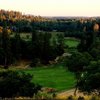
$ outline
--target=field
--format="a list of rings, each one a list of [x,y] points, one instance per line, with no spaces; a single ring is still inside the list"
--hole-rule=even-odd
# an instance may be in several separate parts
[[[68,90],[73,88],[75,84],[75,82],[74,75],[65,68],[61,66],[57,66],[57,65],[55,66],[51,65],[54,67],[49,66],[45,67],[38,67],[30,69],[25,69],[24,72],[27,73],[33,74],[33,76],[34,76],[32,81],[35,83],[42,85],[44,87],[49,87],[57,89],[59,91]],[[73,47],[76,48],[79,43],[79,40],[71,38],[65,38],[64,42],[66,46],[67,44],[69,48]],[[22,38],[24,37],[24,40],[27,34],[21,34]]]
[[[34,76],[32,81],[37,84],[39,84],[43,86],[44,87],[49,87],[57,89],[59,91],[68,90],[74,88],[75,82],[74,75],[65,68],[61,66],[57,66],[57,65],[55,66],[51,65],[54,67],[49,66],[45,67],[39,67],[28,69],[21,70],[19,71],[24,71],[26,73],[33,74],[33,76]],[[74,38],[66,38],[65,37],[64,42],[66,46],[67,44],[70,49],[71,47],[76,48],[79,43],[79,40],[78,40]],[[21,38],[25,40],[29,40],[31,38],[31,34],[28,33],[28,34],[21,33]],[[52,36],[54,39],[56,36],[57,32],[52,32],[53,35]]]
[[[74,48],[77,47],[78,43],[79,45],[79,40],[74,38],[65,38],[64,42],[66,46],[67,44],[69,48],[74,47]]]
[[[50,67],[40,67],[29,69],[25,69],[24,72],[29,73],[34,75],[33,79],[33,83],[34,82],[43,86],[44,87],[49,87],[54,88],[59,91],[66,90],[68,90],[74,87],[75,82],[74,75],[65,69],[64,67],[58,66],[53,67],[49,66]]]

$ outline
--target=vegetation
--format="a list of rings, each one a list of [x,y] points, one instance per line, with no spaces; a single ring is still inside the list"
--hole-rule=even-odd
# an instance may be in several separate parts
[[[67,66],[70,71],[74,73],[77,80],[76,85],[75,93],[74,93],[76,96],[76,92],[78,85],[78,81],[79,83],[83,70],[84,72],[84,67],[87,66],[92,58],[88,53],[82,53],[84,54],[77,52],[73,53],[68,59],[67,62]]]
[[[78,45],[80,41],[78,39],[72,38],[65,38],[64,43],[65,41],[65,46],[66,44],[69,48],[73,48],[71,47],[76,48],[77,48]]]
[[[100,36],[100,18],[76,18],[78,17],[72,18],[52,18],[37,16],[27,15],[23,15],[23,14],[19,12],[0,10],[0,66],[6,70],[2,72],[0,68],[0,88],[2,92],[0,95],[2,98],[9,97],[14,97],[18,95],[25,96],[32,96],[41,88],[35,87],[37,83],[43,86],[44,87],[51,87],[57,89],[58,91],[72,88],[74,86],[81,91],[87,93],[87,94],[91,93],[95,93],[96,95],[100,95],[100,85],[99,87],[100,81]],[[21,61],[24,60],[31,62],[28,66],[29,69],[24,70],[12,71],[8,71],[9,67],[17,62]],[[44,66],[49,66],[45,68],[45,67],[38,68],[36,67],[41,65]],[[66,70],[62,67],[61,66],[66,66]],[[58,64],[62,64],[59,68]],[[50,66],[55,65],[54,68]],[[33,80],[32,75],[34,75],[34,79]],[[73,97],[69,97],[70,100]],[[84,99],[80,97],[79,99]],[[15,90],[13,93],[13,89]],[[33,90],[36,89],[37,91]],[[75,80],[74,78],[75,75]]]
[[[25,73],[32,74],[34,76],[32,81],[35,83],[42,85],[44,87],[50,87],[56,89],[57,91],[66,90],[70,89],[74,87],[75,79],[74,80],[74,75],[64,68],[65,67],[59,66],[52,66],[54,67],[50,66],[45,66],[47,67],[39,67],[38,69],[38,67],[30,69],[28,69],[24,70]],[[23,70],[20,71],[23,72]]]
[[[87,18],[81,17],[83,18],[78,17],[68,18],[54,18],[50,17],[52,18],[38,16],[26,15],[22,15],[22,13],[21,12],[11,11],[0,10],[0,22],[1,30],[2,32],[2,28],[4,24],[3,22],[7,22],[8,29],[11,30],[8,32],[13,32],[11,31],[17,32],[15,31],[24,32],[30,32],[28,33],[32,32],[32,28],[35,28],[35,30],[44,31],[51,32],[49,31],[65,32],[65,36],[75,37],[79,37],[80,39],[84,33],[84,31],[87,31],[92,30],[97,31],[99,29],[100,21],[98,18]]]
[[[64,53],[63,40],[64,37],[61,36],[61,34],[56,34],[56,38],[53,38],[52,34],[47,32],[38,32],[33,30],[32,34],[32,38],[27,41],[21,38],[20,33],[18,33],[16,32],[13,37],[10,37],[10,35],[7,35],[7,39],[6,36],[5,37],[3,32],[2,34],[3,34],[0,38],[1,38],[1,50],[3,50],[0,55],[1,55],[1,63],[0,63],[1,65],[5,65],[4,68],[6,65],[8,69],[8,66],[21,59],[25,59],[30,60],[32,61],[31,66],[35,66],[37,63],[48,64],[50,60],[53,60],[58,56],[62,55]],[[9,59],[6,57],[10,56],[9,57]],[[53,39],[51,42],[52,37]],[[7,31],[6,34],[8,34]],[[6,42],[7,40],[7,44]],[[9,60],[9,62],[7,61]]]
[[[88,93],[95,93],[96,95],[100,95],[100,85],[99,87],[100,81],[100,77],[99,79],[100,75],[100,67],[99,69],[100,65],[100,61],[91,61],[89,65],[86,67],[86,70],[83,74],[83,78],[82,76],[78,83],[78,86],[81,91]],[[94,83],[95,80],[95,85]]]
[[[99,85],[99,78],[98,78],[100,73],[98,68],[99,68],[100,65],[99,60],[100,60],[99,57],[99,53],[97,51],[100,51],[100,38],[96,36],[97,37],[90,36],[94,34],[88,34],[90,35],[88,39],[89,40],[82,39],[78,47],[79,52],[81,49],[81,52],[79,53],[75,53],[70,56],[67,61],[67,64],[68,68],[70,71],[75,73],[77,81],[76,86],[76,90],[78,86],[79,91],[80,90],[87,93],[95,93],[99,95],[100,93],[99,94],[100,89],[98,83]],[[93,49],[98,50],[95,52],[98,53],[97,58],[94,57],[97,57],[90,54],[93,54]],[[96,84],[92,82],[98,80],[98,82]],[[92,42],[89,41],[93,40],[92,41]],[[93,39],[94,38],[96,39]]]
[[[6,70],[8,71],[0,71],[0,91],[3,91],[0,93],[0,97],[4,98],[7,97],[5,98],[10,98],[18,96],[31,97],[32,97],[34,93],[35,95],[38,91],[39,89],[40,91],[41,87],[42,86],[36,85],[35,84],[31,82],[33,76],[32,75],[23,73],[16,71]]]

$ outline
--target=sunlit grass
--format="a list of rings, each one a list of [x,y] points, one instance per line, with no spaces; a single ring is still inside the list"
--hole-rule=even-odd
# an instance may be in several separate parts
[[[29,73],[34,75],[33,80],[32,81],[43,86],[44,87],[51,87],[57,89],[59,91],[64,90],[68,90],[74,87],[75,82],[74,75],[67,70],[63,67],[57,66],[52,67],[48,66],[50,67],[40,67],[29,69],[25,69],[24,72]]]
[[[64,42],[66,46],[67,45],[70,49],[70,47],[74,47],[75,48],[78,46],[79,42],[79,40],[71,38],[65,38]]]

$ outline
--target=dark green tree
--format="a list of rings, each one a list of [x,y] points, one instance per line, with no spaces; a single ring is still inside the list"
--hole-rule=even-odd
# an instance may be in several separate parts
[[[62,33],[58,33],[56,39],[57,37],[57,46],[56,51],[57,49],[57,55],[62,55],[64,52],[64,34]]]
[[[89,52],[95,60],[96,60],[100,59],[100,38],[98,37],[96,37],[96,39],[93,45],[92,46],[91,50]]]
[[[91,48],[92,48],[95,41],[96,35],[95,37],[95,32],[94,34],[91,30],[90,32],[85,32],[82,37],[79,45],[78,46],[78,51],[83,52],[91,50]]]
[[[41,88],[41,86],[39,85],[34,84],[32,81],[33,75],[27,74],[26,74],[23,72],[14,71],[10,70],[5,70],[7,71],[0,71],[0,91],[1,91],[0,93],[0,97],[5,98],[11,98],[19,96],[28,97],[33,97],[34,94],[37,94],[38,90],[42,89]]]
[[[18,60],[21,59],[21,41],[20,34],[19,33],[15,33],[14,37],[11,39],[10,38],[11,42],[11,48],[13,55],[17,61]]]
[[[48,62],[51,58],[51,49],[52,51],[50,44],[51,34],[46,32],[37,32],[35,30],[32,34],[32,48],[33,62],[35,61],[36,64],[36,61],[39,61],[40,59],[41,63],[46,63],[44,64],[48,63]],[[37,58],[38,60],[36,60]]]
[[[53,60],[52,59],[51,53],[53,53],[52,50],[52,48],[50,44],[51,34],[46,32],[46,33],[43,34],[43,45],[42,58],[44,63],[47,64],[49,60]]]
[[[9,64],[11,64],[12,59],[11,46],[10,37],[7,31],[6,27],[4,27],[1,38],[1,48],[2,48],[4,52],[3,63],[5,69],[8,68]]]
[[[31,66],[36,66],[36,65],[38,62],[40,58],[41,54],[41,45],[44,43],[41,42],[41,38],[43,37],[39,36],[39,33],[34,29],[33,28],[32,35],[31,47],[32,55],[32,62]],[[42,45],[42,47],[43,47],[43,46]]]
[[[89,65],[86,67],[84,72],[82,76],[78,82],[78,89],[83,92],[88,93],[97,93],[95,94],[100,95],[100,61],[91,61]]]
[[[67,66],[69,71],[73,72],[75,74],[76,82],[76,87],[75,85],[76,88],[74,93],[76,96],[77,86],[77,85],[79,81],[83,71],[84,71],[84,69],[89,63],[92,58],[91,55],[90,56],[87,52],[82,54],[83,53],[76,52],[72,54],[67,60],[67,65],[65,66]]]

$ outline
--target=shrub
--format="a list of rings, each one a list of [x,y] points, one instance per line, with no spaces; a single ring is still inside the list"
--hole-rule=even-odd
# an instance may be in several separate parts
[[[79,96],[78,99],[79,100],[85,100],[84,97]]]
[[[34,58],[30,64],[30,67],[34,67],[42,65],[41,64],[40,59],[36,58],[35,59]]]
[[[92,100],[99,100],[99,98],[97,96],[93,96],[89,99]]]
[[[40,91],[37,93],[38,94],[34,96],[34,99],[37,100],[53,100],[54,99],[53,95],[45,92]]]
[[[74,100],[72,95],[71,95],[66,99],[69,100]]]
[[[6,71],[0,71],[0,97],[4,98],[7,97],[5,98],[10,98],[18,96],[31,97],[34,95],[32,94],[37,94],[38,90],[42,89],[41,88],[41,86],[37,85],[36,85],[31,81],[33,76],[29,74],[25,74],[24,72],[21,72],[8,70]]]

